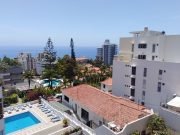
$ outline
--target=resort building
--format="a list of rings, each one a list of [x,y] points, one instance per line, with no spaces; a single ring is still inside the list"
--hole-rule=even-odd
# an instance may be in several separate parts
[[[146,107],[151,108],[156,112],[158,112],[165,120],[168,126],[169,126],[175,131],[180,132],[179,126],[180,124],[180,113],[176,110],[179,110],[179,106],[176,105],[180,103],[180,101],[176,99],[174,104],[177,109],[170,110],[167,103],[177,96],[180,96],[180,69],[180,57],[179,53],[180,47],[180,35],[166,35],[164,31],[161,32],[149,30],[146,26],[143,31],[139,31],[131,32],[133,35],[133,37],[125,37],[120,39],[120,50],[119,55],[114,57],[113,66],[113,79],[112,94],[118,96],[122,96],[127,98],[139,104],[145,105]]]
[[[80,121],[81,121],[93,129],[97,135],[124,135],[129,134],[137,130],[143,133],[146,127],[147,122],[149,118],[153,113],[153,112],[149,110],[145,107],[137,104],[127,99],[114,96],[91,86],[85,84],[77,86],[68,88],[63,90],[62,93],[63,96],[62,99],[63,104],[73,109]]]
[[[0,135],[4,135],[4,124],[3,111],[3,98],[2,89],[2,85],[0,81]]]
[[[103,90],[105,92],[110,92],[111,94],[112,90],[112,78],[109,78],[101,82],[101,90]]]
[[[113,61],[114,54],[115,56],[117,53],[117,45],[115,44],[110,43],[110,41],[109,40],[105,40],[104,45],[103,43],[102,48],[97,48],[97,58],[101,60],[103,60],[104,64],[107,65],[112,65]]]
[[[29,70],[31,70],[35,68],[34,66],[33,68],[34,64],[33,62],[34,62],[33,58],[32,58],[30,53],[20,53],[17,58],[18,62],[21,64],[24,71]]]

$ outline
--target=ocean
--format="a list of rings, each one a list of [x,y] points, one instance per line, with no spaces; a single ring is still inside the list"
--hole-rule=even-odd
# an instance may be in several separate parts
[[[4,46],[0,46],[0,58],[1,58],[5,56],[12,58],[14,58],[18,56],[18,54],[22,52],[31,53],[33,57],[36,57],[38,53],[43,52],[44,48],[45,47],[39,46],[30,46],[32,47],[28,46],[24,47],[20,46],[10,46],[12,47]],[[74,50],[75,48],[75,53],[76,57],[85,57],[95,59],[96,53],[96,47],[94,46],[92,47],[75,47]],[[62,57],[66,54],[71,54],[71,48],[68,46],[55,46],[54,50],[57,52],[57,57]]]

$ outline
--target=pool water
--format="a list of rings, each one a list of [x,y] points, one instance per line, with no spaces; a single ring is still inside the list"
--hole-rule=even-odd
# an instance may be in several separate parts
[[[52,80],[52,86],[55,87],[60,85],[60,81],[58,80]],[[43,80],[43,84],[47,84],[45,85],[49,86],[49,80]]]
[[[33,125],[40,123],[40,122],[33,114],[29,112],[25,112],[25,113],[18,114],[10,117],[5,118],[5,134],[7,134],[20,130]]]

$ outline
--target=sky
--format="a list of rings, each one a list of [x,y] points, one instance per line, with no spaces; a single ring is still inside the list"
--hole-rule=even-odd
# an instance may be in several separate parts
[[[47,40],[50,36],[55,46],[69,46],[71,36],[73,38],[76,46],[84,46],[82,47],[91,46],[101,46],[105,39],[109,39],[113,43],[119,44],[119,38],[121,37],[132,36],[128,33],[132,31],[143,30],[146,26],[153,30],[166,31],[166,34],[180,34],[180,5],[180,0],[0,0],[0,46],[45,46]]]

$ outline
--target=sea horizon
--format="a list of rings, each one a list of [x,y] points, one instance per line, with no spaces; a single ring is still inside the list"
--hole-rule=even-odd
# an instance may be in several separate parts
[[[20,53],[31,53],[32,57],[37,57],[37,54],[42,52],[44,51],[44,47],[40,46],[0,46],[0,58],[3,58],[5,56],[12,58],[16,58],[19,54]],[[98,47],[93,46],[89,47],[88,45],[88,47],[82,46],[78,46],[74,48],[76,57],[86,57],[90,59],[95,59],[96,53],[96,48]],[[54,46],[54,50],[56,51],[57,57],[62,57],[67,54],[70,55],[71,53],[71,48],[68,46]]]

